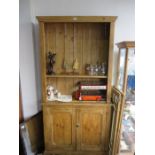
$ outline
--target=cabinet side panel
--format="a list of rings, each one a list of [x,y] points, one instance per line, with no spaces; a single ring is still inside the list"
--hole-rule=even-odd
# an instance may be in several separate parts
[[[113,60],[113,53],[114,39],[114,22],[113,22],[111,23],[110,24],[110,32],[109,45],[109,49],[108,64],[108,80],[107,95],[107,103],[110,103],[111,93],[112,78],[112,68],[113,62],[112,64]]]
[[[46,90],[45,92],[46,88],[46,76],[45,78],[46,72],[46,55],[45,57],[46,53],[45,55],[46,50],[45,43],[45,30],[44,23],[42,22],[39,23],[40,37],[40,51],[41,49],[40,53],[41,71],[41,76],[42,92],[42,102],[45,102],[46,100],[46,92],[45,94]]]

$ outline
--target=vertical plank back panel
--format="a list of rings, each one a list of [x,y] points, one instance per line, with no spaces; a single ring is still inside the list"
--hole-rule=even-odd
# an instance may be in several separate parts
[[[64,45],[65,38],[64,34],[65,34],[64,28],[64,24],[56,23],[56,46],[55,50],[56,54],[56,62],[55,66],[56,70],[56,73],[60,73],[63,72],[63,68],[62,68],[65,52],[65,43]]]
[[[95,65],[95,64],[104,62],[108,62],[109,39],[109,38],[105,31],[109,31],[109,26],[111,26],[106,23],[46,23],[45,26],[45,36],[46,58],[49,51],[56,53],[56,62],[54,65],[54,71],[57,75],[58,74],[64,73],[63,63],[66,62],[68,66],[68,72],[73,72],[73,63],[76,58],[79,64],[79,68],[78,70],[79,74],[85,74],[85,65],[87,64],[91,64]],[[73,90],[75,90],[75,84],[77,83],[77,79],[69,78],[59,78],[50,79],[50,77],[47,81],[47,85],[50,84],[54,86],[59,91],[63,94],[72,94]]]
[[[69,69],[68,67],[68,72],[72,72],[73,70],[72,71],[73,65],[74,49],[74,24],[72,23],[65,23],[65,60],[68,65]],[[65,81],[66,89],[66,94],[70,94],[72,93],[73,85],[73,79],[69,78],[69,79],[67,78],[65,79],[66,83]]]
[[[79,23],[75,23],[74,26],[74,61],[76,58],[79,63],[79,74],[80,74],[84,73],[82,72],[83,62],[82,51],[83,53],[83,24]]]
[[[83,25],[83,57],[82,55],[83,59],[83,68],[82,72],[84,73],[85,69],[85,64],[90,64],[91,60],[91,27],[89,23],[86,23],[84,27]]]

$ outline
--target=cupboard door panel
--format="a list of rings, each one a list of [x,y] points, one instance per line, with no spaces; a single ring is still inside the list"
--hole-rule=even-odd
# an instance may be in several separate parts
[[[44,127],[45,133],[45,142],[47,150],[49,150],[53,148],[57,149],[61,149],[73,150],[75,143],[75,139],[73,126],[74,122],[74,113],[72,109],[71,108],[63,109],[62,108],[58,109],[53,109],[49,107],[47,108],[45,108],[44,120],[45,128]]]
[[[81,109],[79,112],[78,117],[79,117],[78,121],[79,123],[79,127],[77,128],[78,132],[77,138],[79,138],[79,149],[82,150],[94,150],[99,151],[104,149],[104,145],[103,147],[104,142],[103,138],[104,134],[104,130],[105,132],[103,125],[104,118],[103,115],[103,110],[101,109],[93,110],[95,109]]]

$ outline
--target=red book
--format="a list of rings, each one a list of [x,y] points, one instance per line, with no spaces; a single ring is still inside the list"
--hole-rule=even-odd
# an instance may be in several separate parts
[[[79,100],[90,101],[100,101],[104,99],[104,95],[102,91],[96,90],[86,90],[88,91],[84,90],[82,91],[80,91]]]
[[[81,95],[80,100],[85,101],[101,101],[102,100],[102,96],[93,96],[89,95],[91,96],[82,96]]]

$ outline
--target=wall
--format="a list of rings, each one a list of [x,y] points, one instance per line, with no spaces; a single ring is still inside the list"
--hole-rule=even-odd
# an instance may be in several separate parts
[[[23,108],[23,112],[24,118],[27,118],[38,112],[38,107],[39,103],[37,93],[36,75],[35,58],[34,52],[33,33],[33,28],[31,20],[31,16],[30,12],[31,12],[29,0],[20,0],[19,3],[19,15],[20,13],[19,20],[19,54],[20,78],[21,92]]]
[[[30,61],[31,58],[31,64],[30,62],[29,66],[25,66],[25,77],[30,71],[29,77],[25,78],[23,83],[26,85],[26,83],[31,82],[29,81],[35,80],[34,78],[36,75],[36,83],[33,81],[33,84],[29,87],[23,91],[27,91],[23,94],[23,101],[27,100],[31,100],[33,95],[37,96],[39,98],[34,100],[29,103],[30,108],[31,107],[35,106],[34,103],[39,102],[41,97],[40,88],[40,84],[39,61],[39,52],[38,29],[38,24],[36,18],[36,16],[54,15],[68,15],[72,16],[81,15],[87,15],[92,16],[90,15],[111,16],[118,16],[115,27],[115,35],[114,42],[116,43],[120,41],[129,40],[135,40],[135,36],[134,28],[135,22],[134,18],[135,10],[134,0],[36,0],[30,0],[30,6],[31,6],[30,10],[26,6],[22,9],[25,9],[31,18],[32,26],[32,33],[27,34],[25,34],[30,36],[26,36],[32,39],[32,37],[33,33],[34,40],[32,40],[33,44],[33,46],[29,39],[29,44],[27,41],[27,45],[28,44],[35,47],[30,50],[29,51],[30,46],[26,48],[26,44],[24,49],[28,57],[25,57],[25,61]],[[116,63],[117,53],[118,50],[116,46],[114,48],[114,67],[116,66],[115,63]],[[113,73],[114,77],[116,75],[115,71],[115,67]],[[36,94],[31,94],[33,89],[34,92]],[[24,65],[22,61],[20,65]],[[27,109],[25,109],[25,113],[27,113]],[[26,26],[27,31],[30,31]],[[28,99],[27,98],[28,96],[32,97]],[[24,57],[24,50],[22,54]],[[33,56],[33,61],[32,58],[32,54]],[[34,56],[33,54],[35,54],[35,58]],[[24,107],[28,108],[28,106]],[[22,12],[19,13],[22,14]],[[23,18],[25,18],[24,15]],[[35,64],[35,69],[34,67]],[[25,101],[24,104],[26,103]]]
[[[118,16],[118,18],[116,22],[115,41],[116,42],[124,40],[134,40],[134,15],[135,13],[134,0],[36,0],[31,0],[32,12],[32,22],[35,23],[37,22],[35,16],[52,15],[99,15],[104,16],[102,15],[113,16]]]

